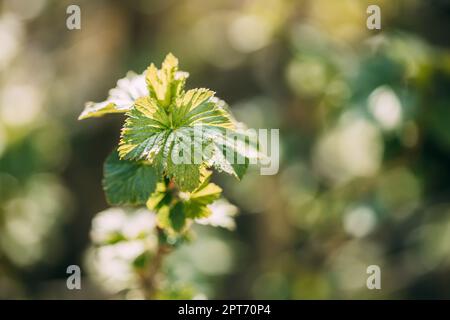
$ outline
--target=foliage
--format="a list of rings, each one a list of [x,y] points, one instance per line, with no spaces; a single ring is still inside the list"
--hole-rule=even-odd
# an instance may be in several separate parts
[[[159,246],[149,260],[140,255],[133,260],[134,266],[138,261],[143,271],[143,286],[149,297],[154,297],[156,293],[153,273],[145,271],[147,266],[159,264],[160,255],[169,247],[186,238],[192,222],[198,220],[203,224],[212,213],[210,206],[221,197],[222,188],[211,182],[212,168],[228,173],[239,179],[243,177],[251,160],[259,157],[257,143],[254,138],[244,130],[242,125],[236,122],[224,102],[214,96],[214,92],[204,88],[184,90],[188,73],[178,70],[178,58],[168,53],[160,70],[152,63],[142,75],[131,73],[117,82],[117,87],[111,90],[107,100],[99,103],[88,102],[79,119],[102,116],[111,113],[125,113],[126,119],[122,129],[119,145],[105,161],[103,185],[107,200],[113,206],[146,206],[156,217],[155,227],[158,233]],[[115,245],[121,241],[127,241],[126,237],[118,233],[112,236],[113,242],[108,245]],[[178,157],[185,161],[179,161]]]

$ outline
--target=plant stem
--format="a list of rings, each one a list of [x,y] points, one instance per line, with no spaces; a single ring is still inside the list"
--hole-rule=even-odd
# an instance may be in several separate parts
[[[158,276],[160,269],[162,265],[163,259],[171,250],[171,246],[161,240],[161,235],[164,231],[158,227],[157,229],[159,237],[158,243],[158,247],[149,267],[145,273],[141,274],[141,282],[144,293],[146,299],[154,299],[158,289]]]
[[[165,240],[167,236],[164,230],[160,227],[156,227],[158,239],[158,246],[149,267],[140,274],[141,281],[141,285],[144,291],[145,297],[147,299],[154,299],[157,293],[158,289],[158,276],[163,262],[163,258],[173,249],[173,246],[169,244]],[[168,191],[177,195],[177,190],[174,181],[165,177],[164,181],[166,185]]]

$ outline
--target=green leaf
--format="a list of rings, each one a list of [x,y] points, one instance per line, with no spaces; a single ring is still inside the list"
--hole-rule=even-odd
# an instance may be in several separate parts
[[[201,169],[201,184],[192,192],[181,192],[175,188],[175,186],[168,178],[163,182],[158,183],[155,192],[149,198],[147,202],[148,209],[157,211],[159,226],[171,233],[180,233],[183,229],[186,222],[191,219],[204,218],[209,216],[211,212],[208,205],[212,204],[215,200],[219,199],[222,189],[218,186],[210,182],[211,172],[205,169]]]
[[[211,172],[203,172],[202,181],[201,185],[191,193],[189,193],[181,198],[186,198],[183,202],[185,212],[187,217],[193,219],[206,217],[210,215],[211,213],[210,209],[207,206],[212,203],[216,200],[220,198],[222,190],[220,187],[213,183],[210,183]]]
[[[169,53],[162,64],[162,67],[159,71],[153,63],[147,68],[146,81],[150,92],[150,96],[158,102],[161,106],[166,107],[171,103],[173,97],[178,96],[183,90],[188,73],[178,71],[178,59],[170,53]]]
[[[233,132],[232,136],[223,134],[214,130],[207,130],[204,134],[205,138],[210,140],[212,145],[213,156],[209,158],[208,163],[219,171],[223,171],[234,176],[240,180],[245,174],[249,164],[249,159],[257,159],[260,157],[256,143],[248,142],[248,136],[246,133],[242,133],[238,131]]]
[[[157,210],[163,206],[163,205],[167,205],[171,203],[172,198],[171,194],[167,192],[167,189],[164,182],[158,182],[155,190],[148,199],[146,203],[147,208],[150,210]]]
[[[178,232],[182,230],[184,228],[186,221],[183,204],[180,202],[178,202],[171,208],[169,216],[170,221],[173,229]]]
[[[219,198],[222,191],[220,187],[213,183],[209,183],[203,186],[202,186],[193,193],[191,195],[189,201],[191,202],[195,202],[204,205],[212,204],[211,203]]]
[[[217,98],[213,98],[215,93],[214,92],[204,88],[190,90],[179,96],[173,109],[172,108],[174,126],[177,127],[200,125],[208,125],[212,126],[216,125],[225,128],[234,128],[234,124],[232,122],[228,113],[218,104],[219,100]]]
[[[116,151],[114,151],[107,159],[104,166],[104,173],[103,186],[108,202],[112,205],[138,205],[145,204],[149,197],[155,189],[157,181],[157,176],[155,170],[149,165],[142,162],[133,162],[124,160],[120,160]]]
[[[167,175],[172,178],[179,188],[183,191],[189,191],[193,190],[198,187],[201,177],[201,166],[194,164],[182,164],[174,165],[169,159],[169,164],[167,168]]]
[[[176,234],[182,232],[186,224],[186,218],[182,202],[178,202],[171,206],[164,206],[159,209],[157,216],[158,226],[163,229],[170,233],[174,233]]]
[[[239,179],[243,176],[251,158],[259,157],[255,143],[251,143],[249,137],[245,132],[235,129],[235,125],[230,114],[225,110],[219,100],[213,97],[214,92],[204,89],[194,89],[181,94],[173,105],[167,110],[154,99],[150,97],[139,99],[132,110],[127,113],[128,117],[122,130],[119,152],[121,158],[132,160],[148,160],[162,173],[173,179],[183,191],[193,191],[200,183],[200,171],[203,166],[215,168],[233,175]],[[182,162],[173,160],[176,155],[183,157],[186,161]]]
[[[145,76],[142,74],[138,75],[133,72],[128,72],[125,78],[118,80],[116,87],[110,90],[107,100],[99,103],[91,102],[87,102],[83,111],[78,118],[80,120],[93,117],[99,117],[109,113],[124,113],[132,108],[136,99],[148,95],[148,91],[145,82]]]
[[[220,187],[213,183],[209,183],[206,187],[199,191],[192,194],[189,200],[184,203],[185,212],[187,217],[194,219],[199,218],[203,218],[207,217],[212,213],[208,205],[219,199],[222,191]]]

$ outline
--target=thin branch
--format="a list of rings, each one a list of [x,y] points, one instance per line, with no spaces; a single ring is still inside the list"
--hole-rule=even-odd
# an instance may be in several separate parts
[[[155,255],[152,260],[150,265],[146,272],[141,274],[141,281],[142,287],[144,291],[145,297],[147,299],[154,299],[158,290],[158,277],[163,261],[164,257],[172,250],[171,246],[159,240],[157,250]],[[159,235],[164,231],[158,228],[158,233]],[[161,237],[158,238],[161,239]]]

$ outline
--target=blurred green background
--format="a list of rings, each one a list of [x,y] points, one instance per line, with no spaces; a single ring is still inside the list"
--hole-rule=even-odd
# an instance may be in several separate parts
[[[141,73],[151,61],[160,64],[166,53],[172,52],[180,59],[181,69],[191,72],[187,87],[209,87],[229,103],[237,119],[254,128],[280,128],[281,151],[280,172],[273,176],[262,176],[254,169],[239,183],[218,173],[214,179],[223,186],[226,197],[240,209],[235,232],[204,227],[198,228],[197,240],[179,250],[170,260],[175,281],[190,283],[207,298],[322,299],[450,298],[450,0],[375,1],[347,0],[231,0],[97,1],[3,0],[0,5],[0,298],[119,298],[117,294],[85,267],[89,263],[90,231],[92,216],[108,207],[101,186],[103,160],[117,143],[123,116],[113,116],[80,122],[76,120],[86,100],[102,101],[118,80],[130,69]],[[73,263],[82,266],[82,291],[66,289],[66,268]],[[66,30],[66,7],[72,3],[81,6],[81,30]],[[366,29],[367,5],[379,4],[382,16],[382,31]],[[366,267],[373,264],[381,266],[382,290],[366,289]]]

